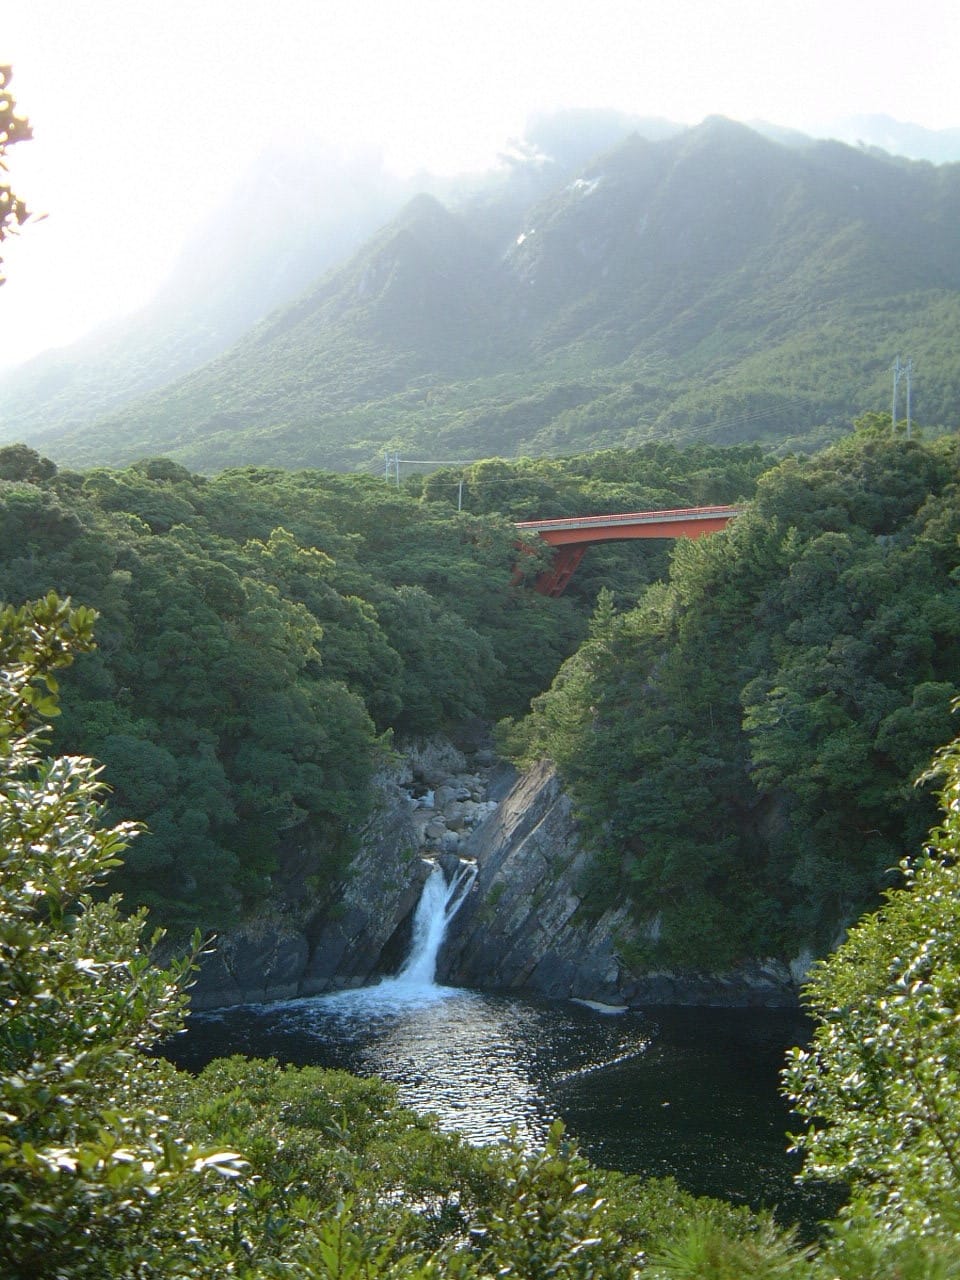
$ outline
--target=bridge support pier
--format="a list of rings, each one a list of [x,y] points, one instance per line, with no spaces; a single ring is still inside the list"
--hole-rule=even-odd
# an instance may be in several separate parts
[[[557,549],[551,569],[537,577],[533,588],[540,594],[558,598],[565,589],[584,556],[588,544],[584,543],[562,545]]]

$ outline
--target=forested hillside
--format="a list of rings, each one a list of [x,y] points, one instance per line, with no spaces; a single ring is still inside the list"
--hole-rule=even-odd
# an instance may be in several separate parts
[[[249,170],[221,206],[199,225],[175,262],[166,285],[142,309],[64,348],[50,350],[0,376],[0,441],[70,432],[196,369],[232,345],[265,316],[311,289],[324,272],[341,265],[418,193],[426,192],[482,218],[490,236],[506,235],[529,206],[572,177],[594,155],[615,145],[635,130],[653,139],[681,131],[679,126],[611,111],[581,109],[548,114],[529,123],[525,136],[492,172],[442,178],[424,173],[402,177],[385,169],[382,154],[352,154],[316,142],[296,144],[289,140],[251,158]],[[264,211],[251,219],[253,207]]]
[[[72,673],[57,731],[60,745],[104,760],[118,813],[149,824],[117,879],[126,894],[174,924],[221,923],[257,908],[290,855],[313,866],[319,893],[334,888],[369,800],[369,777],[394,735],[427,734],[470,718],[509,717],[505,740],[521,758],[552,757],[575,796],[594,858],[589,899],[596,910],[627,892],[638,920],[649,922],[649,944],[629,963],[722,966],[746,956],[827,949],[841,926],[869,904],[906,846],[921,842],[933,816],[929,799],[911,784],[934,749],[950,737],[960,658],[958,437],[907,441],[889,436],[889,418],[867,416],[847,441],[811,459],[792,457],[775,464],[756,448],[661,447],[511,463],[491,459],[466,470],[411,478],[401,489],[374,478],[245,468],[207,480],[163,459],[117,471],[63,472],[22,446],[0,450],[0,598],[18,602],[53,589],[100,610],[99,649]],[[522,557],[528,583],[510,587],[517,556],[512,519],[745,500],[754,500],[727,533],[693,543],[609,544],[591,549],[562,600],[544,599],[529,588],[545,552]]]
[[[57,463],[25,443],[0,449],[0,1274],[10,1280],[232,1277],[251,1280],[953,1280],[960,1275],[960,440],[954,428],[960,372],[960,174],[830,145],[785,150],[723,120],[697,130],[625,144],[531,208],[486,194],[454,212],[423,195],[356,258],[213,365],[92,433],[64,419],[37,423]],[[409,913],[422,848],[437,854],[430,885],[467,859],[433,919],[445,928],[463,897],[515,919],[499,852],[485,891],[479,843],[419,842],[399,767],[458,753],[440,731],[477,742],[495,720],[502,754],[540,766],[520,779],[525,829],[466,775],[425,781],[431,801],[463,791],[526,863],[519,885],[546,936],[556,915],[601,934],[599,983],[650,972],[672,992],[680,970],[723,986],[737,969],[791,971],[816,1025],[807,1048],[791,1050],[780,1083],[803,1132],[786,1136],[807,1180],[834,1184],[837,1217],[794,1229],[774,1210],[693,1197],[669,1177],[645,1180],[593,1167],[569,1140],[510,1043],[524,1006],[495,995],[510,1016],[478,1039],[457,1013],[439,1022],[438,1053],[462,1035],[484,1075],[469,1074],[453,1132],[401,1106],[386,1081],[287,1065],[284,1031],[275,1023],[266,1061],[237,1055],[188,1074],[167,1060],[200,958],[227,960],[239,927],[214,950],[203,932],[243,924],[249,938],[288,931],[294,887],[313,926],[324,915],[353,932],[349,887],[398,889],[418,953],[423,915]],[[594,546],[560,600],[533,589],[551,554],[517,520],[715,502],[740,508],[723,533],[690,542]],[[554,1098],[571,1085],[619,1127],[629,1096],[620,1076],[668,1046],[646,1015],[622,1038],[550,1052]],[[852,403],[877,405],[891,345],[917,357],[930,432],[902,432],[893,411],[844,420]],[[432,982],[427,966],[402,969],[417,997],[393,1022],[396,984],[377,987],[370,1010],[387,1061],[423,1035],[420,998],[452,995]],[[408,477],[358,474],[380,446],[510,454]],[[538,1117],[484,1147],[461,1121],[491,1099],[491,1072]],[[672,1080],[633,1109],[641,1124],[684,1139],[698,1121]],[[203,342],[232,314],[213,301],[163,350],[178,362],[183,331]],[[374,841],[364,823],[378,796],[391,796],[407,824]],[[0,150],[28,136],[0,73]],[[621,1011],[569,986],[580,1007],[564,1038]],[[718,1166],[755,1112],[741,1106],[708,1144]],[[0,240],[29,216],[22,200],[0,185]],[[532,778],[566,816],[551,826],[530,799]],[[697,1064],[698,1090],[715,1108],[719,1080]],[[506,774],[487,751],[482,784]],[[125,368],[146,386],[161,368]],[[321,460],[342,470],[280,469]],[[404,939],[391,921],[383,956]],[[525,953],[519,983],[540,967]]]
[[[145,307],[65,348],[51,350],[0,376],[0,438],[10,440],[57,429],[74,429],[188,373],[228,348],[269,312],[298,295],[306,284],[350,255],[414,194],[410,183],[390,177],[363,157],[348,165],[343,157],[323,149],[309,153],[276,149],[260,156],[223,206],[208,217],[174,264],[169,281]],[[251,207],[269,204],[269,217],[250,218]]]
[[[612,572],[630,602],[666,566],[664,551],[599,559],[567,600],[549,600],[511,581],[517,557],[515,531],[503,511],[512,504],[570,513],[602,502],[610,509],[696,502],[707,492],[725,501],[748,496],[765,464],[758,450],[652,449],[513,468],[490,462],[467,476],[464,511],[458,514],[442,476],[400,491],[375,478],[246,468],[205,480],[164,459],[141,462],[124,471],[63,472],[28,448],[0,449],[0,599],[16,603],[55,590],[99,611],[98,648],[71,672],[57,729],[59,748],[92,754],[105,763],[117,815],[145,821],[150,832],[131,852],[116,880],[130,901],[148,903],[167,924],[222,924],[263,902],[286,856],[315,876],[318,896],[332,889],[353,847],[353,834],[369,804],[369,779],[393,735],[427,734],[476,715],[488,719],[522,711],[584,634],[600,571]],[[523,557],[528,577],[543,564],[543,553]]]
[[[717,117],[658,142],[634,135],[544,191],[542,184],[509,183],[457,204],[421,194],[344,264],[267,318],[224,355],[168,388],[90,427],[56,419],[31,424],[29,437],[58,459],[76,464],[123,463],[158,450],[205,472],[227,465],[318,465],[348,470],[373,466],[386,446],[416,457],[460,459],[629,446],[652,440],[817,444],[844,434],[854,413],[888,407],[892,359],[898,351],[914,358],[913,412],[928,424],[955,425],[960,373],[960,166],[911,162],[834,143],[787,146]]]
[[[590,843],[597,851],[589,886],[598,909],[628,893],[638,919],[648,921],[647,938],[633,963],[724,967],[749,954],[795,955],[806,947],[822,955],[891,878],[904,851],[921,845],[935,814],[929,795],[912,784],[936,747],[955,733],[950,704],[960,690],[960,496],[957,485],[960,443],[955,435],[929,444],[890,438],[888,420],[866,418],[852,438],[812,459],[788,458],[760,478],[755,500],[723,535],[675,545],[668,582],[650,587],[636,608],[617,613],[609,597],[601,597],[587,640],[522,723],[507,726],[505,738],[522,758],[552,757],[575,796]]]

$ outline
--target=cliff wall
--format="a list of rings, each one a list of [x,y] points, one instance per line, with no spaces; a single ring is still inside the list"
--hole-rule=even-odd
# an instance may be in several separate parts
[[[514,776],[481,747],[466,754],[442,738],[409,746],[393,765],[384,769],[375,780],[372,816],[357,833],[359,848],[336,895],[318,903],[310,879],[299,868],[311,865],[307,850],[290,849],[271,912],[219,937],[211,954],[204,957],[190,1001],[195,1009],[292,998],[363,985],[398,969],[408,949],[412,916],[433,862],[457,855],[472,831],[497,805],[488,795]]]
[[[294,998],[367,983],[399,968],[408,951],[413,913],[432,863],[467,857],[479,865],[476,882],[454,923],[439,960],[438,981],[481,989],[527,991],[551,998],[574,998],[616,1007],[663,1004],[792,1006],[806,965],[801,958],[791,966],[775,960],[755,960],[730,973],[632,972],[621,959],[653,924],[637,925],[623,905],[597,915],[583,899],[582,884],[589,857],[580,844],[572,805],[546,761],[521,775],[495,761],[488,749],[465,754],[441,739],[409,748],[402,759],[377,779],[374,814],[359,833],[360,849],[335,900],[311,906],[309,883],[290,875],[282,910],[224,936],[204,962],[192,999],[195,1008]]]
[[[479,871],[473,892],[454,923],[453,934],[441,955],[438,978],[453,984],[492,989],[524,989],[549,997],[570,997],[608,1005],[637,1007],[662,1004],[779,1006],[795,1004],[803,965],[791,967],[775,960],[756,960],[728,974],[660,971],[631,973],[618,955],[622,946],[638,941],[641,930],[622,905],[597,916],[583,899],[581,887],[589,857],[581,847],[570,802],[550,765],[544,761],[520,777],[488,821],[472,835],[462,852],[478,861]]]

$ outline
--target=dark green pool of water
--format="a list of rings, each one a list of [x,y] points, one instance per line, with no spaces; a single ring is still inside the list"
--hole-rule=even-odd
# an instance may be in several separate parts
[[[514,1125],[528,1141],[539,1142],[554,1119],[561,1118],[586,1155],[602,1166],[649,1176],[671,1176],[692,1192],[776,1209],[782,1221],[799,1221],[807,1235],[817,1220],[832,1213],[838,1199],[826,1190],[796,1187],[797,1160],[786,1152],[790,1116],[777,1088],[786,1048],[807,1038],[810,1027],[799,1013],[777,1010],[654,1009],[611,1017],[569,1002],[542,1002],[437,987],[404,992],[390,987],[264,1006],[245,1006],[192,1018],[187,1030],[166,1051],[180,1065],[195,1070],[214,1057],[235,1054],[276,1058],[279,1062],[339,1067],[361,1075],[376,1074],[396,1083],[402,1103],[436,1113],[443,1127],[464,1132],[471,1140],[495,1142]]]

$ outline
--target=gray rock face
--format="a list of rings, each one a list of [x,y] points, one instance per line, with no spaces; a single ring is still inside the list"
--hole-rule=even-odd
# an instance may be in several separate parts
[[[637,974],[627,971],[618,955],[618,943],[634,940],[648,926],[638,926],[622,906],[595,917],[584,908],[580,887],[588,859],[580,844],[571,805],[550,765],[543,762],[519,778],[493,814],[463,847],[462,853],[477,860],[479,871],[473,892],[462,909],[440,959],[439,979],[455,984],[490,989],[526,989],[548,997],[568,997],[636,1007],[661,1004],[778,1006],[796,1004],[797,989],[789,968],[775,961],[758,961],[727,974],[652,972]]]
[[[204,958],[190,999],[196,1009],[313,995],[345,987],[361,985],[399,968],[408,951],[412,917],[432,863],[457,867],[466,841],[497,805],[486,800],[487,780],[495,772],[472,761],[447,741],[438,739],[412,745],[392,768],[383,771],[375,782],[376,800],[371,818],[360,833],[360,849],[335,900],[311,909],[309,880],[295,872],[273,919],[255,921],[220,938],[213,953]]]
[[[583,999],[613,1006],[688,1005],[766,1006],[793,1005],[810,956],[800,956],[790,965],[761,959],[730,973],[629,972],[619,954],[623,944],[656,934],[656,918],[638,926],[623,906],[597,916],[585,908],[580,888],[589,859],[580,844],[572,807],[551,767],[544,762],[519,777],[510,768],[482,763],[479,749],[468,757],[440,739],[409,749],[398,765],[377,779],[377,805],[361,836],[361,849],[336,900],[312,911],[307,900],[227,936],[204,962],[192,997],[195,1008],[305,996],[362,984],[399,968],[408,953],[412,916],[431,865],[438,861],[450,876],[463,857],[477,862],[478,876],[440,956],[439,980],[480,989],[527,990],[549,997]]]
[[[308,948],[306,939],[298,933],[266,927],[241,938],[225,938],[211,955],[203,960],[198,988],[219,993],[215,1002],[198,1001],[196,989],[193,996],[194,1006],[201,1008],[243,1002],[257,1002],[289,998],[298,994],[298,980],[306,960]]]
[[[378,780],[378,805],[362,836],[361,850],[351,865],[349,876],[334,906],[311,913],[309,901],[288,905],[276,924],[251,923],[220,938],[214,955],[205,958],[190,999],[194,1008],[207,1009],[225,1005],[319,994],[340,987],[361,985],[382,971],[382,959],[414,910],[429,868],[419,856],[409,799],[388,776]],[[300,887],[305,898],[309,893],[307,882]]]
[[[441,955],[440,974],[444,981],[482,988],[530,989],[549,997],[577,996],[615,1004],[624,1003],[619,989],[620,967],[614,952],[614,940],[621,921],[616,912],[591,922],[582,911],[578,886],[588,860],[580,847],[569,799],[562,793],[555,773],[544,763],[524,774],[485,824],[466,843],[463,852],[478,861],[479,871],[474,891],[458,917],[455,933]]]

